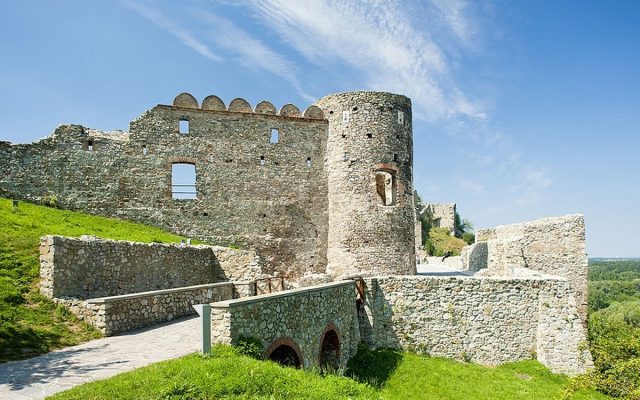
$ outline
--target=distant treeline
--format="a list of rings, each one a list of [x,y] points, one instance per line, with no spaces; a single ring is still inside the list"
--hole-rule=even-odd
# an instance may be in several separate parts
[[[590,380],[601,391],[612,396],[633,400],[640,399],[640,259],[589,259],[589,333],[590,349],[594,358],[595,370],[591,373]]]
[[[636,279],[640,279],[640,259],[605,259],[595,258],[589,260],[589,281],[602,281],[606,280],[621,281],[627,281]]]

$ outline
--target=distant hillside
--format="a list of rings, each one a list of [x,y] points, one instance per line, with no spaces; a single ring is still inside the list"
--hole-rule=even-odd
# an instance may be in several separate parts
[[[92,235],[104,238],[145,242],[179,242],[181,237],[166,232],[160,229],[130,222],[41,206],[20,202],[18,208],[14,210],[9,199],[0,198],[0,362],[25,358],[99,337],[100,333],[89,325],[77,319],[66,310],[39,294],[39,240],[41,236],[52,234],[70,236]]]

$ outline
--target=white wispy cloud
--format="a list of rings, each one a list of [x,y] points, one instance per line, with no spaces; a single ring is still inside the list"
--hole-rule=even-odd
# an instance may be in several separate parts
[[[222,62],[224,58],[216,54],[202,41],[196,38],[194,34],[187,29],[180,26],[174,21],[166,17],[158,10],[147,6],[141,3],[133,1],[121,1],[121,4],[133,10],[159,27],[167,31],[177,37],[186,46],[192,49],[203,56],[215,62]]]
[[[416,117],[430,121],[461,116],[484,119],[487,115],[457,85],[452,72],[452,64],[443,50],[433,38],[429,27],[435,21],[421,20],[422,25],[418,26],[416,16],[407,13],[417,9],[401,7],[394,1],[317,0],[313,1],[259,0],[247,0],[249,4],[257,11],[256,15],[264,24],[277,32],[282,40],[312,63],[332,68],[341,64],[349,66],[362,76],[362,82],[369,89],[390,91],[405,94],[413,99]],[[460,9],[441,6],[442,16],[458,37],[469,38],[468,26]]]
[[[251,69],[261,69],[281,78],[290,83],[300,96],[311,102],[315,101],[314,97],[307,94],[300,84],[297,78],[294,64],[259,40],[253,37],[230,20],[215,14],[200,7],[193,6],[179,9],[177,14],[170,18],[157,7],[132,0],[124,1],[121,3],[138,13],[162,29],[177,37],[186,46],[212,61],[217,62],[232,61]],[[180,21],[189,21],[188,25]]]

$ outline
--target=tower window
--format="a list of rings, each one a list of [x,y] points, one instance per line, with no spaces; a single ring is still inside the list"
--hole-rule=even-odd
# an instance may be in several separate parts
[[[145,146],[144,144],[142,148],[143,152],[143,155],[147,155],[148,153],[148,149],[146,143]]]
[[[260,160],[259,162],[260,166],[264,166],[265,164],[265,158],[264,156],[260,156]]]
[[[402,111],[398,111],[398,124],[403,125],[404,125],[404,112]]]
[[[306,159],[306,165],[307,167],[311,167],[312,166],[312,162],[310,157]]]
[[[343,115],[342,120],[343,123],[348,123],[350,118],[350,114],[349,111],[343,111]]]
[[[271,144],[275,144],[279,143],[279,130],[275,128],[272,128],[271,131],[270,142]]]
[[[381,205],[388,206],[392,206],[396,204],[396,186],[397,186],[395,174],[394,172],[385,170],[376,171],[375,177],[376,183],[376,192]]]
[[[190,133],[189,121],[185,119],[181,119],[180,121],[179,119],[179,133],[185,135]]]
[[[196,168],[194,164],[184,163],[174,163],[172,165],[171,186],[173,199],[196,199],[197,195],[196,184]]]
[[[93,141],[91,140],[90,139],[87,143],[87,149],[88,151],[92,151],[94,150]]]
[[[368,139],[372,139],[372,135],[373,136],[371,132],[369,132],[368,134],[367,132],[367,137]]]

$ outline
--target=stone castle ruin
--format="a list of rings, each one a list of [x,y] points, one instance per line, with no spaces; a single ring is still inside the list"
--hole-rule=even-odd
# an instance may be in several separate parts
[[[371,347],[393,347],[491,364],[535,357],[556,372],[574,374],[583,372],[592,363],[585,344],[586,259],[583,217],[575,215],[478,231],[478,243],[465,248],[453,273],[419,273],[416,268],[416,215],[412,177],[413,158],[411,101],[405,96],[375,92],[349,92],[326,96],[303,112],[291,103],[278,110],[266,100],[252,108],[244,99],[235,99],[227,106],[217,96],[208,96],[200,103],[188,93],[179,94],[171,105],[157,105],[130,123],[129,132],[103,132],[76,125],[62,125],[50,136],[30,145],[0,142],[0,196],[43,202],[56,202],[60,207],[153,224],[187,237],[228,246],[142,244],[91,238],[42,237],[41,245],[41,291],[110,335],[192,313],[192,304],[212,303],[212,332],[215,342],[234,343],[246,336],[262,342],[266,357],[306,367],[319,366],[343,367],[362,341]],[[432,206],[441,226],[448,226],[452,205]],[[186,178],[175,171],[182,169],[192,173]]]

